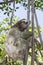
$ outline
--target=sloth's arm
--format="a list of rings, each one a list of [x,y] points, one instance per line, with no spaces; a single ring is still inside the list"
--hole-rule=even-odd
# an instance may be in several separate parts
[[[32,32],[27,31],[22,33],[22,37],[23,39],[27,39],[31,37],[32,36]]]

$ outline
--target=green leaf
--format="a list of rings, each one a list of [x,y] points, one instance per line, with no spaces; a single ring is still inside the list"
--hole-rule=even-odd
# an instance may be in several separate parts
[[[19,9],[19,7],[16,7],[16,9]]]

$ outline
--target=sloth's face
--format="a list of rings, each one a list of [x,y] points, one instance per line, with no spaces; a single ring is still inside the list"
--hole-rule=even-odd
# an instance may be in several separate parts
[[[17,23],[10,28],[12,28],[16,27],[20,30],[19,31],[23,32],[26,28],[27,30],[28,22],[27,23],[26,19],[23,19],[19,21],[17,22],[19,23]]]
[[[20,31],[24,31],[27,27],[28,22],[22,21],[20,22],[19,22],[17,26]]]

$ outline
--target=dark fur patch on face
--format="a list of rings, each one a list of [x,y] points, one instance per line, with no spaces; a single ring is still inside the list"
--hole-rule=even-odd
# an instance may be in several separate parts
[[[23,19],[19,21],[18,20],[18,24],[17,22],[13,27],[19,27],[17,28],[21,31],[24,31],[27,27],[28,22],[25,21],[27,20]]]
[[[23,19],[24,20],[20,20],[17,25],[17,27],[18,27],[20,31],[24,31],[27,27],[28,22],[27,22]]]

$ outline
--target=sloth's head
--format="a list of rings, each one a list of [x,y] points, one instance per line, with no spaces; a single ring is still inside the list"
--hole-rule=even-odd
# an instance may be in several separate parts
[[[17,26],[20,31],[24,31],[27,27],[28,21],[27,23],[25,19],[23,19],[18,22]]]
[[[15,27],[16,26],[16,28],[17,26],[20,31],[23,31],[27,28],[28,22],[26,22],[26,19],[21,19],[23,20],[19,20],[18,23],[15,23],[17,24],[12,27]]]

